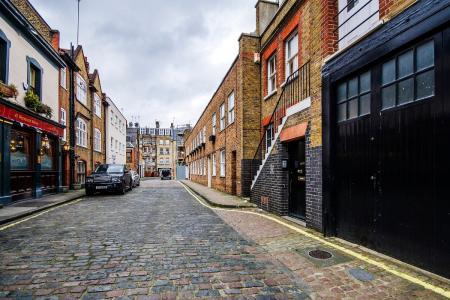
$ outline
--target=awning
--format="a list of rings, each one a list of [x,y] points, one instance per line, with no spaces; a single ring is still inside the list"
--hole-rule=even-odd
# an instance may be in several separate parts
[[[26,125],[32,127],[42,130],[44,132],[52,134],[61,137],[63,136],[65,126],[59,124],[53,121],[28,111],[11,103],[0,103],[0,116],[9,120],[18,122]]]
[[[305,122],[300,124],[286,128],[283,129],[280,135],[280,141],[283,142],[288,142],[292,141],[297,140],[304,137],[306,133],[307,126],[307,122]]]

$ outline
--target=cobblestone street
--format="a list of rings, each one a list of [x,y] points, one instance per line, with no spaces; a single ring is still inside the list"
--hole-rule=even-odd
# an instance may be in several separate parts
[[[105,298],[170,299],[215,298],[244,299],[287,299],[386,298],[407,299],[411,298],[440,299],[437,294],[354,259],[335,253],[335,258],[330,265],[313,263],[303,255],[305,250],[320,244],[262,218],[229,211],[215,212],[201,205],[178,182],[152,180],[142,182],[141,187],[123,196],[108,195],[88,197],[79,202],[65,206],[7,229],[0,231],[0,298],[26,299],[30,298],[51,299],[101,299]]]

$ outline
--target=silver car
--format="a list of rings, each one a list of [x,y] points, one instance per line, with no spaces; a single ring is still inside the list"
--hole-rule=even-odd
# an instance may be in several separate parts
[[[131,174],[133,186],[134,187],[140,186],[140,177],[138,173],[136,171],[132,170],[131,169]]]

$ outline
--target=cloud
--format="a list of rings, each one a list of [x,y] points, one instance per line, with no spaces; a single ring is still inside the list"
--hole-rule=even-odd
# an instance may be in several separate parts
[[[145,0],[81,0],[80,31],[80,41],[90,62],[91,68],[99,69],[103,89],[115,102],[119,108],[123,108],[125,116],[131,120],[131,116],[138,116],[142,125],[153,126],[156,119],[160,120],[163,126],[168,126],[175,118],[175,123],[180,124],[190,122],[194,124],[211,98],[238,52],[238,39],[241,33],[255,31],[254,0],[169,0],[165,1]],[[62,46],[69,47],[70,43],[76,43],[76,29],[77,11],[76,0],[30,0],[52,28],[60,30]]]

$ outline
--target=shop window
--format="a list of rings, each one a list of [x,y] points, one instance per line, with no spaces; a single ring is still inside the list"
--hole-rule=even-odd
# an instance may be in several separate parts
[[[42,146],[42,155],[43,153],[41,160],[41,169],[46,171],[53,170],[56,168],[55,159],[56,154],[55,153],[55,144],[54,140],[50,139],[48,139],[48,137],[44,135],[42,139],[43,139]]]
[[[338,85],[337,94],[337,116],[338,122],[359,117],[365,115],[370,114],[371,96],[371,72],[368,71],[358,76],[356,76]]]
[[[36,60],[32,58],[28,57],[27,56],[28,68],[28,90],[30,90],[42,100],[42,94],[41,96],[42,88],[42,69]]]
[[[31,159],[32,159],[31,152],[32,154],[31,143],[30,144],[31,139],[30,136],[26,133],[15,130],[11,130],[10,151],[10,158],[11,170],[30,170],[32,165]]]
[[[435,91],[434,52],[434,41],[429,41],[405,52],[386,62],[382,66],[382,88],[381,92],[382,102],[382,109],[387,109],[427,98],[434,96]]]
[[[78,161],[77,164],[77,180],[78,184],[83,184],[85,183],[86,175],[86,162],[82,161]]]

